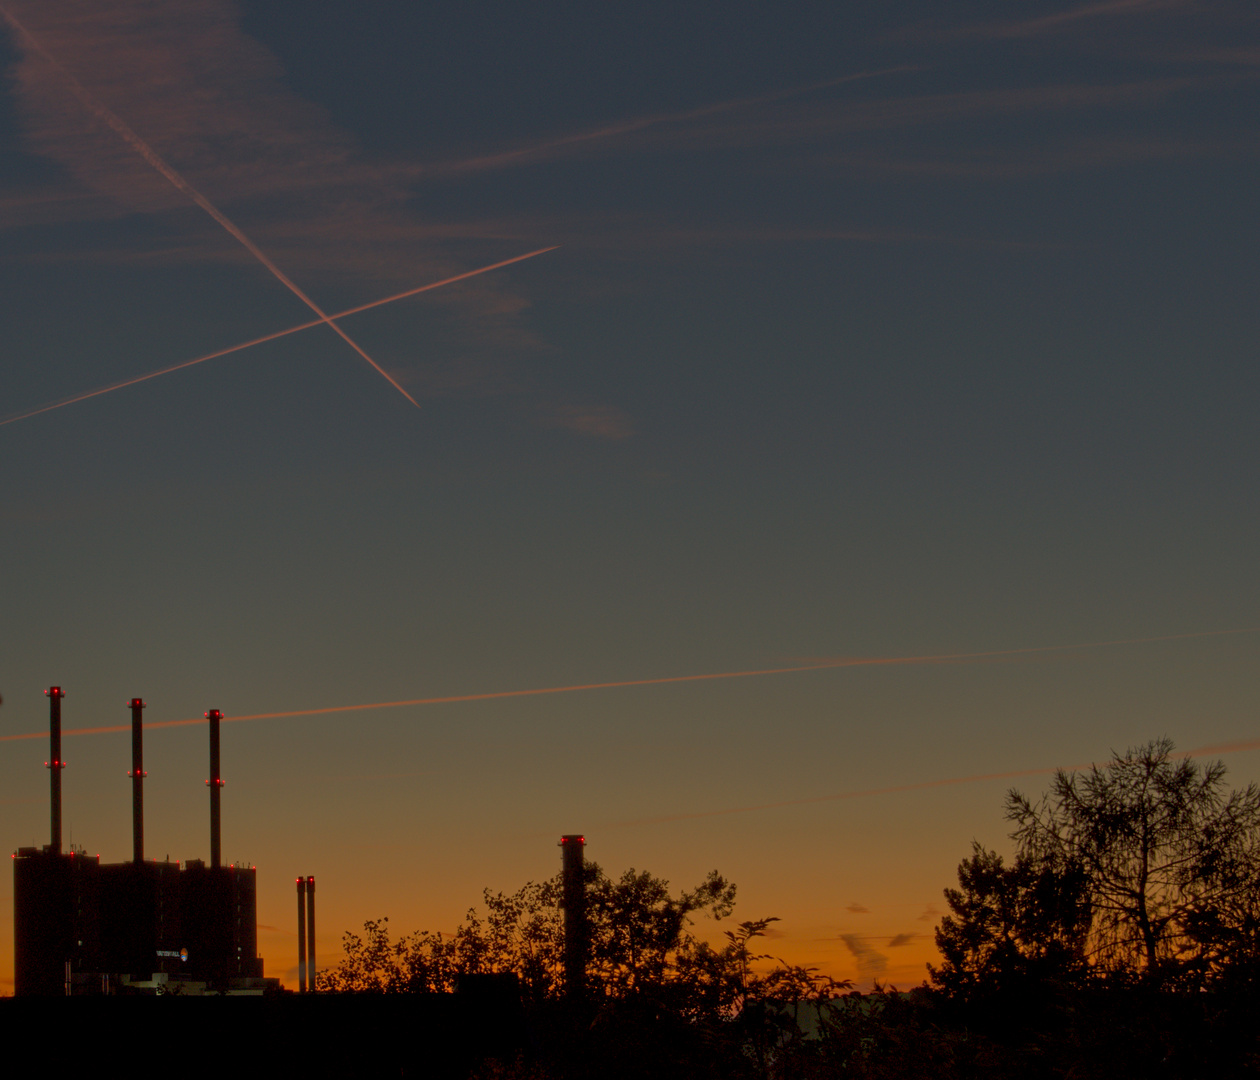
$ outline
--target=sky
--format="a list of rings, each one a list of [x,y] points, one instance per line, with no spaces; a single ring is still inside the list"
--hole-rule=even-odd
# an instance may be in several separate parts
[[[224,857],[258,866],[259,943],[268,973],[296,984],[295,876],[317,876],[320,966],[335,961],[342,933],[385,915],[396,930],[452,930],[485,889],[509,891],[558,871],[560,834],[584,832],[589,856],[615,875],[633,866],[690,888],[715,867],[738,885],[737,920],[777,916],[767,952],[859,984],[920,982],[954,871],[974,840],[1007,853],[1006,790],[1043,791],[1053,768],[1081,766],[1167,734],[1183,750],[1217,747],[1238,785],[1260,779],[1257,727],[1258,230],[1260,14],[1248,0],[837,4],[393,4],[339,0],[0,0],[0,838],[11,848],[47,842],[47,742],[44,688],[62,685],[67,729],[127,725],[129,698],[145,698],[148,855],[207,858],[205,725],[161,725],[223,709]],[[110,862],[130,858],[129,738],[109,732],[66,737],[65,838]],[[0,934],[0,992],[12,992],[12,937]],[[335,320],[330,316],[457,276],[462,279]],[[141,381],[131,381],[266,336],[269,340]]]

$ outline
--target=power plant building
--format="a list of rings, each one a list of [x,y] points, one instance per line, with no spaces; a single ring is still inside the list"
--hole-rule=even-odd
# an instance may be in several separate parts
[[[145,703],[133,698],[133,822],[135,848],[131,862],[107,864],[81,850],[61,850],[60,687],[45,692],[50,698],[51,842],[42,848],[22,847],[14,855],[15,994],[21,997],[173,992],[188,995],[207,993],[256,994],[278,987],[278,980],[263,978],[263,961],[257,954],[256,911],[256,873],[253,867],[219,865],[219,712],[206,713],[211,728],[211,861],[160,862],[143,858],[142,759],[140,713]]]

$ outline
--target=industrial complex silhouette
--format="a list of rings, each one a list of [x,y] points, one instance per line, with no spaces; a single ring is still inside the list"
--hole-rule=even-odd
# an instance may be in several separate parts
[[[262,958],[257,955],[256,867],[221,863],[221,799],[220,710],[205,712],[209,733],[210,861],[146,860],[144,853],[143,699],[131,698],[133,852],[132,861],[105,865],[82,849],[62,850],[62,817],[61,686],[46,689],[49,702],[50,842],[42,847],[20,847],[14,854],[15,996],[35,998],[164,994],[255,996],[282,993],[278,979],[264,977]],[[562,837],[565,995],[572,1001],[583,996],[589,948],[584,877],[584,836],[569,833]],[[315,877],[297,877],[298,991],[304,994],[316,989],[315,920]]]
[[[279,986],[278,980],[263,978],[263,961],[257,954],[255,867],[221,864],[220,710],[208,710],[210,761],[210,860],[160,861],[144,859],[144,834],[142,713],[146,703],[138,697],[131,700],[132,732],[133,856],[130,862],[106,864],[78,849],[63,850],[61,814],[61,703],[65,691],[55,685],[46,690],[50,708],[50,842],[42,848],[22,847],[14,854],[15,995],[20,996],[106,995],[120,993],[259,994]],[[300,885],[314,926],[314,878]]]

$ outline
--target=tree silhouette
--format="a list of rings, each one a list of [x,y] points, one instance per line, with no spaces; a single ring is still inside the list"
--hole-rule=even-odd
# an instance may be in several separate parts
[[[936,943],[944,963],[939,967],[928,966],[933,983],[950,994],[968,997],[977,993],[1006,992],[1043,979],[1076,980],[1086,974],[1085,949],[1090,922],[1089,880],[1078,865],[1056,867],[1021,854],[1010,867],[1005,865],[1001,856],[975,843],[972,856],[958,866],[959,889],[946,889],[944,895],[952,913],[941,920],[936,932]]]
[[[559,997],[563,984],[564,928],[561,908],[562,882],[559,876],[541,883],[528,883],[513,894],[484,892],[485,918],[472,908],[452,936],[423,930],[392,942],[386,918],[365,922],[363,936],[348,932],[343,936],[343,960],[334,968],[320,975],[320,989],[345,992],[388,993],[454,989],[460,976],[512,971],[519,979],[525,1001],[541,1002]],[[722,957],[690,932],[693,917],[703,913],[717,920],[731,915],[736,888],[714,871],[694,889],[673,896],[666,881],[631,869],[613,881],[593,862],[584,868],[591,947],[589,982],[595,998],[623,998],[637,994],[670,992],[706,973],[712,982]]]
[[[1022,860],[1061,873],[1083,873],[1087,881],[1091,923],[1088,938],[1089,959],[1102,971],[1139,976],[1156,984],[1201,985],[1236,958],[1240,934],[1254,956],[1260,840],[1260,790],[1253,784],[1241,790],[1225,791],[1225,768],[1219,761],[1201,766],[1175,757],[1171,740],[1158,739],[1083,773],[1057,772],[1049,792],[1036,804],[1015,790],[1008,795],[1007,812]]]
[[[722,921],[733,913],[736,888],[715,871],[692,889],[674,894],[666,881],[632,869],[613,879],[591,862],[585,867],[590,949],[586,999],[575,1003],[564,995],[564,951],[561,877],[526,885],[513,894],[484,892],[482,911],[472,910],[452,935],[423,931],[392,940],[386,918],[365,923],[363,934],[344,934],[342,962],[320,976],[320,989],[350,993],[380,994],[454,990],[469,984],[469,976],[499,975],[518,989],[531,1026],[533,1051],[546,1059],[559,1077],[599,1076],[603,1080],[651,1075],[658,1080],[781,1076],[787,1063],[809,1061],[816,1050],[805,1029],[816,1026],[836,992],[849,988],[809,968],[784,964],[755,949],[775,918],[741,922],[713,944],[695,934],[693,921],[703,916]],[[486,1063],[481,1076],[539,1077],[537,1061]]]

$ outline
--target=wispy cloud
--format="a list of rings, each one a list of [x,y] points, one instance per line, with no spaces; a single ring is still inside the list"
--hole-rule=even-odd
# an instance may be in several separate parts
[[[1178,137],[1143,139],[1116,137],[1045,141],[1023,146],[1000,146],[953,147],[930,155],[916,154],[912,147],[896,151],[857,151],[834,154],[821,163],[832,171],[855,176],[1000,181],[1125,166],[1164,160],[1219,158],[1255,153],[1254,140],[1241,138],[1227,140]],[[966,237],[951,242],[976,243]]]
[[[864,914],[869,913],[869,909],[857,903],[851,903],[844,909],[851,913],[860,914]]]
[[[972,121],[982,117],[1000,118],[1053,113],[1142,108],[1158,105],[1170,96],[1203,86],[1210,76],[1165,77],[1108,82],[1078,82],[965,90],[930,94],[883,94],[859,99],[828,92],[853,79],[839,79],[756,98],[746,98],[673,114],[630,120],[566,136],[546,138],[515,148],[415,167],[416,178],[515,168],[577,154],[636,154],[668,152],[696,153],[706,151],[761,147],[813,146],[820,152],[836,152],[835,137]],[[860,78],[904,72],[910,69],[891,69]]]
[[[891,176],[929,179],[1006,180],[1169,159],[1215,156],[1253,150],[1249,132],[1205,138],[1193,132],[1172,129],[1140,137],[1122,133],[1047,138],[1040,128],[1026,128],[1024,121],[1086,114],[1124,122],[1133,115],[1162,109],[1173,99],[1226,86],[1238,78],[1247,78],[1247,54],[1238,52],[1231,69],[1154,77],[1004,86],[914,94],[896,93],[891,86],[857,96],[840,93],[842,80],[667,115],[629,120],[569,135],[544,138],[531,144],[415,167],[415,181],[476,171],[511,170],[573,156],[631,158],[666,154],[689,155],[737,150],[775,150],[812,172],[872,178]],[[782,170],[783,157],[758,157],[767,169]],[[959,136],[942,143],[941,127],[958,126]],[[649,230],[631,244],[638,247],[660,230]],[[863,230],[848,230],[848,238],[858,239]],[[901,136],[892,142],[882,136],[896,133]],[[880,230],[864,230],[872,240]]]
[[[567,430],[577,434],[606,440],[619,441],[629,438],[634,432],[633,424],[628,415],[615,407],[602,406],[558,405],[551,408],[540,415],[538,422],[540,426]]]
[[[1184,47],[1173,53],[1173,58],[1185,62],[1201,62],[1227,66],[1250,67],[1260,66],[1260,45],[1243,45],[1207,47],[1197,46]]]
[[[875,982],[884,976],[888,967],[888,958],[873,947],[867,937],[855,934],[841,934],[840,939],[857,963],[860,979],[864,982]]]
[[[611,141],[655,129],[693,128],[708,125],[712,119],[723,114],[742,112],[799,98],[845,85],[915,70],[910,64],[872,71],[855,73],[756,95],[710,103],[690,109],[628,118],[584,130],[549,137],[481,155],[432,163],[420,167],[418,175],[439,177],[494,170],[553,159],[586,149],[586,144]]]
[[[279,64],[265,49],[238,28],[234,8],[222,0],[193,0],[177,5],[157,5],[138,0],[91,6],[34,0],[7,0],[6,5],[57,62],[56,66],[37,50],[24,48],[14,74],[28,139],[41,154],[60,163],[87,187],[107,194],[120,204],[143,210],[183,205],[178,193],[171,191],[83,105],[57,66],[63,67],[91,94],[181,168],[195,174],[218,198],[236,199],[304,188],[302,173],[331,183],[354,158],[355,146],[317,109],[286,90]]]
[[[430,222],[415,212],[414,186],[429,179],[515,169],[560,158],[778,148],[806,155],[811,169],[860,175],[997,180],[1132,162],[1223,152],[1220,145],[1172,134],[1141,139],[1102,137],[1064,146],[1024,145],[997,132],[973,131],[941,148],[939,126],[1071,112],[1145,109],[1212,82],[1208,75],[907,94],[896,88],[923,69],[917,65],[890,66],[687,108],[629,117],[433,162],[372,160],[317,107],[291,93],[276,58],[241,30],[229,0],[191,0],[178,6],[123,0],[100,12],[56,0],[6,0],[72,74],[213,198],[231,204],[234,217],[286,268],[324,275],[347,273],[384,281],[451,272],[448,245],[469,241],[565,239],[575,243],[590,224],[519,217]],[[28,143],[117,210],[147,211],[179,209],[181,203],[69,96],[42,58],[27,53],[15,69]],[[148,241],[143,259],[239,259],[208,230],[190,232],[179,217],[181,235]],[[483,317],[478,332],[497,336],[517,317],[508,301],[518,293],[498,283],[462,290],[459,304]],[[1156,6],[1161,0],[1115,0],[1055,14],[1050,22],[1077,21]],[[84,214],[106,205],[69,192],[36,209],[39,215]],[[926,144],[871,142],[861,136],[897,131],[923,131]],[[594,233],[641,248],[644,240],[626,235],[613,224]],[[841,238],[887,240],[881,231],[832,229]],[[0,196],[0,227],[23,219],[18,205],[8,214]],[[763,239],[743,221],[743,242]],[[641,235],[663,237],[669,230],[655,227]]]
[[[843,228],[818,226],[760,225],[744,221],[705,225],[609,213],[593,219],[554,220],[549,230],[571,247],[599,250],[602,258],[639,258],[645,250],[684,248],[691,250],[785,244],[836,243],[863,245],[925,245],[1022,251],[1062,250],[1065,244],[1048,241],[1028,241],[1001,237],[887,228]],[[889,173],[895,169],[875,164],[867,171]]]
[[[987,24],[970,28],[969,32],[979,36],[999,38],[1031,37],[1057,33],[1074,28],[1079,24],[1121,16],[1143,15],[1187,6],[1187,0],[1105,0],[1101,2],[1083,5],[1029,19]]]
[[[0,192],[0,230],[10,230],[71,221],[85,221],[120,216],[124,212],[106,199],[63,183],[47,183],[33,188],[13,188]]]
[[[448,360],[422,361],[413,364],[406,383],[420,398],[472,398],[524,393],[529,387],[517,370],[502,362],[488,359],[462,357]]]
[[[78,192],[54,184],[54,197],[41,203],[22,191],[0,201],[0,223],[27,222],[26,208],[52,219],[59,209],[70,215],[181,212],[186,197],[155,172],[85,101],[99,102],[216,205],[230,205],[233,219],[290,273],[342,274],[381,283],[428,276],[443,277],[462,269],[446,247],[454,230],[426,222],[409,207],[408,169],[369,160],[324,111],[290,91],[277,58],[241,30],[236,6],[228,0],[187,0],[177,5],[131,0],[88,6],[57,0],[4,0],[3,4],[40,44],[39,49],[13,35],[21,54],[11,73],[28,148],[59,165]],[[510,285],[502,281],[460,290],[460,304],[482,319],[468,320],[471,329],[492,335],[502,318]],[[181,227],[184,237],[165,253],[172,259],[239,259],[213,230]],[[485,236],[494,229],[464,227],[462,233]]]
[[[892,936],[888,942],[888,948],[894,948],[901,947],[911,943],[921,936],[916,933],[911,932],[907,933],[902,933]]]

